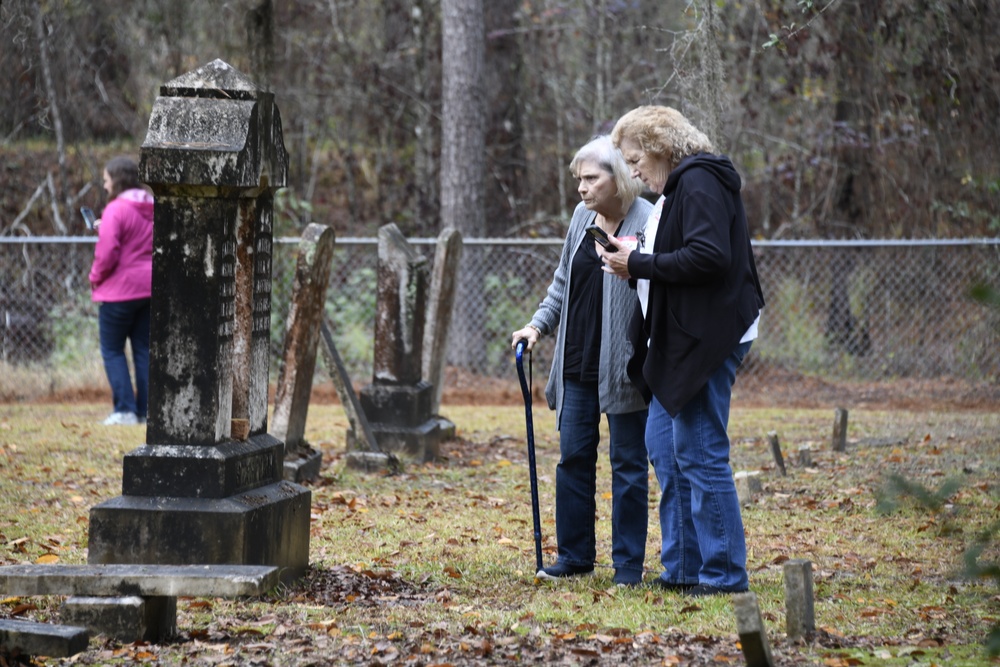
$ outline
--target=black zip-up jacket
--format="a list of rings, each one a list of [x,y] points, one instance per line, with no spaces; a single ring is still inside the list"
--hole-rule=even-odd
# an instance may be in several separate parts
[[[740,193],[740,178],[728,157],[703,153],[684,158],[669,176],[663,192],[665,199],[655,239],[645,239],[653,248],[652,254],[631,253],[627,265],[631,278],[650,280],[647,314],[645,320],[637,300],[629,332],[634,352],[628,368],[630,378],[648,402],[653,394],[672,417],[676,416],[736,347],[765,304],[753,257],[746,217]]]

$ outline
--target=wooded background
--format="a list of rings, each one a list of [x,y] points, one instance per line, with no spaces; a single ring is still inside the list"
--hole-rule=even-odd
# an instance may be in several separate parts
[[[380,225],[393,221],[409,236],[427,236],[452,223],[467,236],[559,236],[578,197],[567,165],[576,148],[634,106],[647,103],[676,106],[707,132],[741,169],[752,229],[757,238],[909,238],[995,236],[1000,232],[1000,9],[995,2],[963,0],[761,0],[737,3],[702,0],[243,0],[196,2],[183,0],[4,0],[0,6],[0,234],[83,234],[76,206],[102,207],[101,168],[111,154],[138,154],[159,85],[219,57],[276,93],[291,163],[289,188],[279,193],[280,234],[295,234],[308,220],[331,224],[340,236],[370,235]]]

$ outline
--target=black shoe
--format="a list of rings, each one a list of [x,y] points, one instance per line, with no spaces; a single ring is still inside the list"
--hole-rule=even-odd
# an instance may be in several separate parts
[[[655,586],[670,592],[685,592],[693,589],[696,585],[671,582],[667,581],[658,576],[654,581]]]
[[[549,580],[554,581],[570,577],[591,575],[594,569],[592,565],[588,566],[575,566],[558,562],[556,564],[546,568],[537,571],[536,578],[542,580]]]
[[[705,597],[719,595],[728,595],[746,592],[745,590],[742,591],[728,590],[705,584],[698,584],[685,592],[686,597]]]
[[[642,582],[642,571],[620,569],[615,571],[613,578],[613,583],[620,587],[626,587],[631,588],[640,586]]]

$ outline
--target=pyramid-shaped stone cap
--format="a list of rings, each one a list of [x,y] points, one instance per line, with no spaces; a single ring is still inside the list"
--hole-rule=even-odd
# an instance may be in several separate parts
[[[288,158],[284,146],[279,112],[272,93],[259,90],[249,78],[223,61],[218,59],[163,85],[151,111],[147,134],[141,148],[140,177],[159,196],[167,192],[161,188],[194,185],[211,188],[281,188],[287,184]]]
[[[245,100],[257,100],[269,94],[259,89],[251,79],[221,59],[217,59],[197,69],[182,75],[162,85],[160,89],[160,95],[170,97],[191,97]]]

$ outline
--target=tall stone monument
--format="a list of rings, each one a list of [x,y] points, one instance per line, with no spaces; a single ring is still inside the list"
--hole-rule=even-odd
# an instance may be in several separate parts
[[[155,195],[149,413],[145,444],[124,456],[122,495],[92,508],[90,518],[89,563],[256,564],[281,566],[285,581],[298,577],[308,565],[310,491],[282,479],[283,443],[267,432],[273,194],[286,184],[288,159],[283,142],[280,118],[272,94],[258,89],[249,79],[219,59],[163,85],[151,113],[147,137],[141,149],[140,175]]]

